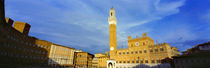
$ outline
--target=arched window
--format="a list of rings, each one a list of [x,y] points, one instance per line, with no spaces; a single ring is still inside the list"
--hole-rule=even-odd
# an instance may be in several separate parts
[[[143,42],[143,45],[145,45],[145,42]]]

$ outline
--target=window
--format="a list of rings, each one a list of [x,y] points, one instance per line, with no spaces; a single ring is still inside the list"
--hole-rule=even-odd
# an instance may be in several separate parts
[[[148,63],[148,60],[145,60],[145,63]]]
[[[133,47],[133,44],[131,44],[131,47]]]
[[[143,45],[145,45],[145,42],[143,42]]]
[[[135,61],[132,61],[132,63],[135,63]]]
[[[121,52],[119,52],[119,55],[121,55]]]
[[[158,52],[158,49],[155,49],[155,52]]]
[[[138,54],[138,51],[134,52],[137,54]]]
[[[162,48],[160,48],[160,51],[164,51],[164,49]]]
[[[131,54],[133,54],[133,51],[131,51]]]
[[[125,52],[122,53],[125,55]]]
[[[124,60],[123,63],[126,63]]]
[[[129,54],[129,52],[126,53]]]
[[[136,63],[139,63],[138,59],[137,61],[136,59]]]
[[[111,11],[111,15],[112,17],[112,13]]]
[[[130,63],[130,61],[127,61],[127,63]]]
[[[160,60],[157,60],[157,63],[160,63]]]
[[[142,52],[140,49],[139,53],[141,54]]]
[[[151,63],[155,63],[155,61],[153,60],[151,60]]]
[[[151,49],[150,52],[151,53],[154,51]]]
[[[144,49],[144,53],[147,53],[146,49],[145,51]]]
[[[118,62],[121,63],[121,61]]]
[[[143,60],[141,60],[141,63],[143,63]]]

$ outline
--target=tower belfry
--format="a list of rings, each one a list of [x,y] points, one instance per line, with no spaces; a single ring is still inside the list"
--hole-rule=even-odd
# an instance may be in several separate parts
[[[114,59],[113,58],[116,53],[117,49],[117,36],[116,32],[117,34],[116,30],[117,18],[116,20],[115,11],[113,7],[110,9],[108,21],[109,23],[109,40],[110,54],[110,59]]]
[[[113,7],[111,8],[109,14],[110,12],[108,20],[109,24],[115,24],[116,25],[117,24],[117,20],[115,15],[115,11]]]

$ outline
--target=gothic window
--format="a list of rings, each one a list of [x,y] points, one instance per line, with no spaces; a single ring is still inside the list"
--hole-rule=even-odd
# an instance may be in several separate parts
[[[162,48],[160,48],[160,51],[164,51],[164,49]]]
[[[155,63],[155,61],[153,60],[151,60],[151,63]]]
[[[145,51],[144,49],[144,53],[147,53],[146,49]]]
[[[157,60],[157,63],[160,63],[160,60]]]
[[[112,17],[112,13],[111,11],[111,15]]]
[[[132,63],[135,63],[135,61],[132,61]]]
[[[141,63],[143,63],[143,60],[141,60]]]
[[[150,52],[151,53],[154,51],[151,49]]]
[[[121,52],[119,52],[119,55],[121,55]]]
[[[137,61],[136,59],[136,63],[139,63],[138,59]]]
[[[145,60],[145,63],[148,63],[148,60]]]
[[[142,52],[140,49],[139,53],[141,54]]]
[[[155,52],[158,52],[158,49],[155,49]]]
[[[143,42],[143,45],[145,45],[145,42]]]

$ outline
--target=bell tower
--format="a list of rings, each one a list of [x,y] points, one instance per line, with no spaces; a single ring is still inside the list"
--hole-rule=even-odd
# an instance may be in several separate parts
[[[115,16],[115,11],[113,7],[110,9],[108,21],[109,23],[109,41],[110,55],[110,59],[113,59],[114,55],[115,56],[117,49],[117,39],[116,28],[117,20]]]

